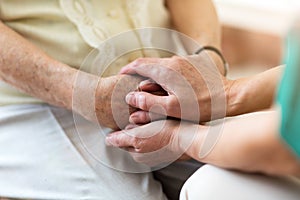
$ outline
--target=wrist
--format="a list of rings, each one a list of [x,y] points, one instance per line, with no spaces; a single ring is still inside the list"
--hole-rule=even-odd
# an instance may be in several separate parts
[[[207,148],[207,145],[205,145],[205,140],[209,131],[209,127],[201,125],[194,125],[194,128],[193,140],[186,152],[186,154],[196,160],[200,161],[200,162],[205,160],[208,154],[210,153],[211,149],[204,149]]]
[[[199,54],[204,51],[206,52],[209,57],[213,62],[213,63],[217,68],[220,73],[224,76],[226,76],[228,71],[229,66],[221,51],[216,47],[215,46],[211,46],[207,45],[202,47],[195,52],[195,54]]]
[[[93,122],[97,122],[97,118],[95,114],[95,94],[98,88],[99,81],[101,81],[100,77],[81,71],[77,70],[73,83],[72,93],[71,98],[71,109],[79,114],[88,120]]]
[[[206,51],[206,52],[216,66],[219,71],[221,75],[226,76],[226,68],[223,61],[219,55],[214,52],[210,51]]]
[[[187,123],[181,123],[178,132],[177,130],[178,138],[178,142],[180,150],[180,152],[183,152],[190,157],[199,161],[200,159],[200,153],[202,144],[206,135],[207,129],[207,127],[202,125]]]
[[[227,109],[226,116],[234,116],[260,110],[259,108],[260,104],[259,100],[257,97],[258,93],[256,87],[253,87],[253,81],[256,81],[249,78],[240,78],[242,79],[230,80],[228,81],[225,91],[226,91],[227,105]]]

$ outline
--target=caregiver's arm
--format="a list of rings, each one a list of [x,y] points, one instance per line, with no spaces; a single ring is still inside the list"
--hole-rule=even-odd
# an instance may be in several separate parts
[[[282,140],[278,132],[279,124],[280,120],[278,111],[268,111],[264,112],[258,112],[227,119],[211,126],[206,126],[172,120],[165,120],[157,121],[138,127],[130,127],[126,130],[114,132],[107,136],[106,141],[107,145],[129,149],[133,157],[136,161],[151,165],[168,162],[170,158],[178,158],[183,153],[201,162],[210,164],[229,169],[233,169],[248,172],[257,172],[274,175],[300,175],[300,161],[297,157]],[[149,151],[158,159],[149,156]]]
[[[121,72],[128,74],[138,74],[142,76],[150,78],[163,87],[169,94],[168,96],[158,96],[145,92],[134,92],[129,94],[126,99],[127,103],[132,106],[148,111],[155,105],[160,104],[164,109],[168,116],[182,118],[180,110],[180,105],[184,102],[189,102],[194,91],[199,108],[202,112],[200,116],[200,121],[208,121],[215,118],[221,118],[223,115],[223,109],[215,109],[215,112],[220,112],[221,116],[214,112],[215,117],[211,116],[211,98],[220,105],[224,105],[226,112],[226,116],[232,116],[260,110],[270,108],[273,102],[274,96],[276,92],[276,86],[281,76],[283,67],[277,67],[253,76],[234,80],[230,80],[222,76],[217,75],[214,71],[207,73],[204,80],[200,72],[210,69],[203,65],[199,59],[195,60],[191,60],[191,58],[186,58],[191,62],[200,63],[198,66],[193,66],[179,57],[173,57],[171,58],[156,59],[154,58],[141,58],[123,68]],[[178,87],[174,89],[173,85],[178,84],[180,79],[172,75],[172,71],[175,71],[187,80],[193,89],[192,93],[186,95],[188,87]],[[132,113],[131,120],[136,123],[144,123],[150,121],[150,115],[146,112],[140,112]],[[191,116],[184,118],[190,120],[194,117],[192,115],[196,110],[190,112]],[[144,91],[144,85],[139,87]],[[181,102],[177,99],[181,96]]]
[[[261,110],[270,108],[273,102],[277,89],[277,85],[281,78],[284,67],[281,66],[276,67],[250,77],[242,78],[234,80],[230,80],[226,91],[227,101],[227,112],[226,116],[234,116],[242,114]]]
[[[221,49],[221,29],[215,8],[211,0],[184,0],[186,1],[178,0],[166,0],[167,6],[170,12],[173,25],[175,29],[187,35],[197,41],[199,45],[203,46],[207,45],[217,47],[215,48]],[[214,52],[206,51],[213,59],[217,65],[221,73],[224,74],[224,68],[223,64],[218,55],[217,56]]]
[[[205,140],[206,134],[212,134],[208,132],[208,127],[201,127],[192,146],[188,151],[187,154],[202,162],[208,163],[225,168],[234,169],[251,172],[260,172],[275,175],[300,175],[300,164],[296,156],[283,141],[280,137],[278,131],[280,120],[279,111],[269,111],[265,112],[259,112],[245,115],[226,120],[219,139],[216,144],[206,157],[199,157],[199,152],[201,151],[202,145]]]
[[[221,37],[220,36],[220,25],[218,19],[217,14],[212,1],[210,0],[184,0],[186,1],[178,0],[166,0],[167,6],[170,12],[173,24],[176,29],[181,32],[189,36],[194,39],[202,45],[209,45],[217,47],[215,48],[220,48]]]
[[[110,107],[111,94],[116,83],[122,79],[122,77],[126,77],[124,81],[129,83],[125,86],[123,97],[120,97],[122,106],[125,106],[124,97],[127,92],[136,88],[137,83],[142,79],[138,78],[128,78],[128,76],[117,76],[103,79],[98,83],[98,77],[94,75],[81,72],[51,58],[38,48],[21,36],[9,28],[0,21],[0,79],[21,90],[31,95],[39,98],[51,104],[64,107],[68,109],[73,109],[85,117],[91,120],[95,120],[93,116],[95,112],[100,122],[109,127],[116,128],[116,124],[113,119]],[[74,82],[79,73],[82,80],[80,85],[77,89],[75,107],[73,107],[73,100]],[[95,96],[86,96],[90,93],[96,90],[96,101],[94,106],[90,100]]]

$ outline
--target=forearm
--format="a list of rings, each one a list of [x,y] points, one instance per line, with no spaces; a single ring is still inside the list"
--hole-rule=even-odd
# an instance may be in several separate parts
[[[207,136],[204,134],[211,134],[206,127],[203,132],[201,128],[194,143],[188,152],[188,155],[202,162],[208,163],[226,168],[240,170],[248,172],[258,172],[276,175],[298,175],[300,171],[300,164],[296,157],[281,140],[277,131],[279,122],[279,115],[277,111],[270,111],[266,112],[260,112],[246,115],[227,120],[226,121],[223,128],[220,133],[220,136],[216,144],[205,157],[200,157],[199,154],[201,147]]]
[[[114,118],[111,105],[114,100],[118,106],[120,113],[128,113],[128,106],[124,100],[127,93],[137,88],[138,82],[141,81],[141,77],[125,75],[121,75],[104,78],[91,74],[80,71],[53,59],[48,56],[42,51],[18,34],[0,22],[0,47],[0,79],[21,90],[31,95],[41,99],[50,104],[63,107],[75,111],[91,121],[97,122],[99,121],[102,125],[118,129]],[[112,99],[113,92],[116,87],[116,83],[118,86],[116,98]],[[128,123],[129,114],[124,122],[123,119],[121,124]]]
[[[72,91],[72,84],[77,71],[53,59],[9,28],[0,22],[0,44],[1,48],[0,53],[0,79],[29,94],[52,104],[65,107],[71,109]]]
[[[283,68],[282,66],[279,66],[266,71],[257,75],[247,78],[243,78],[231,81],[228,81],[226,90],[227,100],[227,116],[234,116],[242,114],[261,110],[270,108],[273,102],[276,93],[277,85],[280,80]]]
[[[195,40],[201,45],[209,45],[217,47],[215,48],[220,48],[220,26],[214,6],[211,0],[184,0],[186,1],[178,0],[167,0],[167,6],[170,11],[171,16],[174,27],[179,31],[189,36]]]

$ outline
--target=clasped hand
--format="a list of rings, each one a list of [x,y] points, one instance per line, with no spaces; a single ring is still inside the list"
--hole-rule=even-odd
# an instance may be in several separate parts
[[[152,165],[155,163],[170,161],[170,158],[179,158],[188,148],[193,143],[193,139],[196,135],[200,126],[197,124],[210,120],[224,117],[226,114],[226,97],[225,92],[228,88],[229,81],[221,75],[217,68],[211,61],[198,56],[189,56],[184,58],[175,56],[170,58],[140,58],[126,66],[121,70],[120,74],[137,74],[148,79],[139,83],[139,91],[130,92],[126,97],[126,101],[130,106],[140,109],[131,114],[129,120],[132,124],[128,125],[126,129],[111,133],[106,139],[107,144],[116,147],[124,148],[130,152],[136,161]],[[162,149],[167,149],[165,155],[157,154],[155,161],[145,153],[160,151]],[[167,95],[161,96],[152,94],[161,90],[167,91]],[[180,123],[180,118],[189,122]],[[166,118],[166,116],[172,117],[172,120]],[[169,156],[171,151],[174,156]],[[182,129],[183,123],[185,127]]]

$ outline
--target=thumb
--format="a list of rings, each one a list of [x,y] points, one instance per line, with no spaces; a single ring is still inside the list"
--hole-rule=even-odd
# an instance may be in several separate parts
[[[139,67],[145,65],[154,64],[154,65],[159,63],[160,59],[161,58],[139,58],[134,61],[130,63],[125,66],[120,70],[119,74],[139,74],[141,75],[139,70],[136,69]]]

